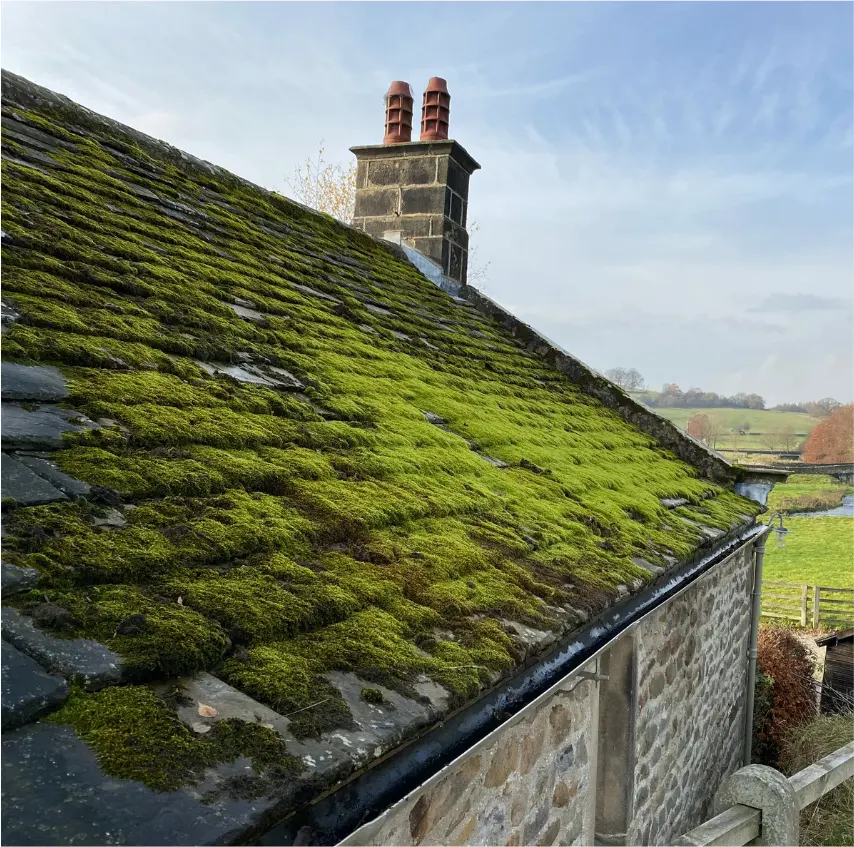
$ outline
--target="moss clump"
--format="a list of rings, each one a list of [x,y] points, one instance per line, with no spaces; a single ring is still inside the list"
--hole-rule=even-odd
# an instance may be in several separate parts
[[[379,689],[371,688],[363,688],[361,691],[361,697],[364,701],[373,705],[380,705],[386,702],[382,693]]]
[[[302,763],[286,752],[284,740],[272,730],[262,726],[237,720],[220,721],[205,735],[197,736],[183,724],[169,705],[147,688],[139,686],[112,687],[91,695],[75,689],[65,704],[48,719],[53,723],[70,725],[84,741],[91,745],[103,771],[112,777],[140,781],[154,791],[171,791],[202,780],[205,769],[233,761],[242,756],[252,759],[253,771],[260,774],[274,767],[274,773],[268,775],[278,780],[298,774]]]

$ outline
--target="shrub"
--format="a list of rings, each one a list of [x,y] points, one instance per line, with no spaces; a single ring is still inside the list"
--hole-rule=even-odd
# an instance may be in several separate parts
[[[762,626],[759,631],[757,669],[758,673],[754,715],[753,760],[774,767],[778,767],[782,740],[788,732],[810,720],[817,712],[816,694],[813,680],[814,660],[807,648],[790,630],[774,626]],[[771,680],[770,687],[764,679],[760,685],[763,676]],[[761,725],[756,720],[758,709]]]
[[[854,711],[850,710],[843,714],[818,717],[789,731],[784,738],[780,753],[780,763],[782,771],[790,776],[854,740]],[[854,779],[849,779],[801,812],[800,845],[854,845]]]

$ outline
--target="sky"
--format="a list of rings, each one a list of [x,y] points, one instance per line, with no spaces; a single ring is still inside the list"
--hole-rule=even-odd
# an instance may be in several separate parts
[[[325,142],[327,160],[348,164],[350,146],[382,142],[384,94],[392,80],[407,80],[419,98],[430,75],[445,77],[451,94],[450,134],[483,166],[471,179],[470,216],[478,221],[475,264],[490,263],[483,291],[600,372],[616,366],[637,367],[653,389],[667,381],[724,394],[757,392],[770,404],[831,397],[854,400],[854,108],[854,4],[841,2],[509,3],[19,2],[0,6],[0,64],[91,108],[284,194],[295,167]]]

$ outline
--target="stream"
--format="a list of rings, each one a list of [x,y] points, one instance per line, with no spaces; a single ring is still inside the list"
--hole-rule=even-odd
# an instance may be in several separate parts
[[[849,495],[844,497],[841,505],[833,509],[821,511],[810,512],[792,513],[790,517],[828,517],[833,516],[854,517],[854,495]]]

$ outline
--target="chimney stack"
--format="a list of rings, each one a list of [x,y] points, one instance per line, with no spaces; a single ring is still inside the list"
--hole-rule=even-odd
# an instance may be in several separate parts
[[[410,85],[403,81],[394,81],[391,85],[386,95],[386,107],[385,132],[383,141],[384,145],[411,142],[411,137],[414,99]]]
[[[386,95],[384,144],[350,148],[357,159],[356,205],[353,225],[376,237],[402,242],[423,254],[440,266],[446,277],[465,285],[468,255],[467,211],[470,175],[481,167],[462,146],[448,137],[450,97],[445,79],[432,76],[423,95],[420,142],[411,141],[413,106],[412,90],[406,82],[393,81]]]
[[[446,80],[438,77],[431,77],[423,96],[422,115],[420,141],[448,140],[449,124],[450,93],[448,93]]]

